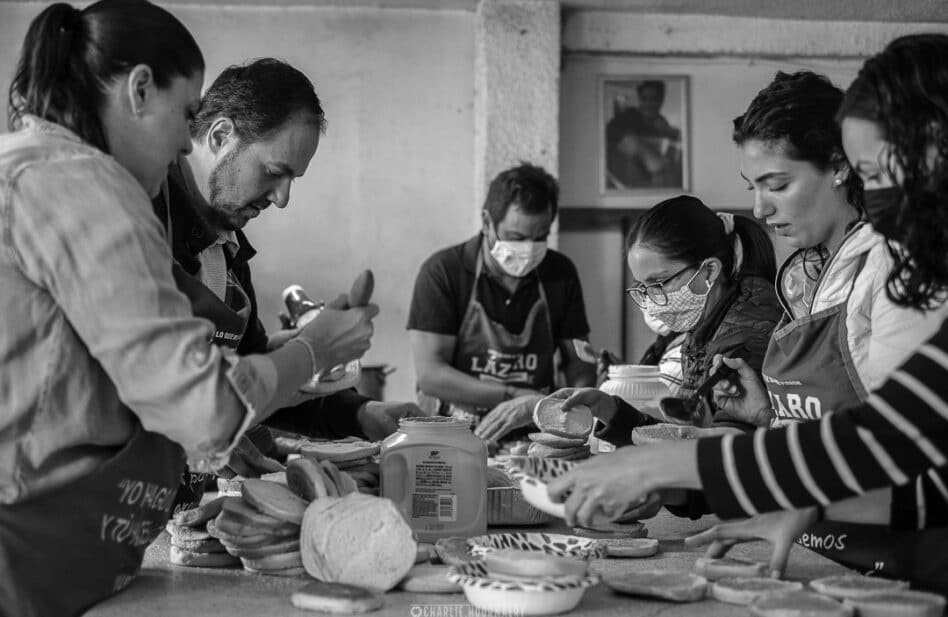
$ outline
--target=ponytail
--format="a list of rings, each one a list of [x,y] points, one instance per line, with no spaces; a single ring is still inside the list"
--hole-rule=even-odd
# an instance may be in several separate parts
[[[173,15],[146,0],[101,0],[81,10],[62,2],[49,5],[33,20],[28,29],[10,88],[8,125],[11,131],[19,129],[25,115],[29,114],[60,125],[72,131],[85,141],[107,152],[107,142],[99,115],[104,105],[106,89],[115,79],[139,64],[149,65],[159,88],[167,87],[172,77],[188,77],[204,69],[203,56],[190,33]]]
[[[632,225],[627,242],[627,251],[637,244],[649,247],[671,260],[697,264],[713,256],[722,262],[724,276],[729,279],[751,276],[759,276],[773,282],[777,273],[773,245],[764,230],[752,220],[746,217],[714,212],[700,200],[691,196],[684,195],[663,201],[638,218]]]
[[[99,88],[92,84],[92,77],[83,57],[87,39],[87,31],[82,12],[66,3],[56,3],[46,8],[30,24],[9,93],[9,129],[19,129],[24,114],[31,114],[68,128],[90,143],[104,150],[106,145],[98,114],[102,96]]]
[[[769,237],[762,227],[751,219],[743,216],[734,216],[734,231],[740,243],[743,256],[742,262],[739,267],[738,276],[757,276],[770,281],[774,281],[776,277],[776,261],[774,247]]]

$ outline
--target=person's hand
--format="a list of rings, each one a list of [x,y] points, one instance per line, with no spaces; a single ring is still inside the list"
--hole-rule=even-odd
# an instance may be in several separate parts
[[[290,328],[288,329],[283,329],[268,335],[267,346],[267,351],[272,351],[281,347],[289,340],[299,335],[301,329],[295,328]]]
[[[216,473],[227,480],[237,475],[247,478],[257,478],[264,474],[285,471],[284,466],[274,459],[264,456],[248,436],[243,434],[232,451],[226,466]]]
[[[359,408],[357,415],[357,421],[364,435],[371,441],[381,441],[398,430],[398,422],[401,418],[423,416],[423,412],[416,404],[409,402],[390,402],[368,401]]]
[[[474,431],[475,435],[490,443],[497,442],[513,430],[531,425],[533,411],[536,405],[544,396],[537,394],[522,395],[500,403],[484,416]]]
[[[774,547],[768,564],[772,578],[780,578],[785,569],[792,545],[805,529],[817,520],[817,512],[815,507],[800,510],[772,512],[744,520],[718,524],[703,532],[685,539],[686,546],[695,547],[709,544],[706,555],[713,558],[723,557],[735,544],[763,539]]]
[[[543,400],[563,401],[561,408],[565,413],[579,405],[584,405],[590,408],[592,415],[608,424],[618,411],[618,405],[612,396],[595,388],[563,388],[547,396]]]
[[[597,385],[600,385],[608,379],[608,370],[612,365],[621,363],[621,359],[609,350],[603,349],[597,358],[596,379]]]
[[[317,361],[317,373],[362,357],[369,348],[374,330],[372,321],[379,311],[378,305],[369,304],[364,307],[345,308],[348,302],[345,296],[341,296],[325,306],[318,316],[301,329],[299,336],[308,340],[312,345]]]
[[[564,503],[566,523],[571,526],[588,526],[596,520],[615,520],[633,508],[647,504],[649,494],[663,488],[701,488],[697,470],[696,439],[645,446],[631,446],[620,448],[610,454],[601,454],[575,466],[568,472],[551,481],[547,486],[549,498],[555,503]]]
[[[743,360],[738,358],[727,358],[718,353],[712,361],[712,372],[718,368],[722,363],[737,371],[738,384],[733,383],[732,379],[726,379],[717,383],[712,390],[713,399],[718,409],[714,421],[733,420],[759,427],[769,427],[773,418],[773,412],[768,394],[757,372]]]

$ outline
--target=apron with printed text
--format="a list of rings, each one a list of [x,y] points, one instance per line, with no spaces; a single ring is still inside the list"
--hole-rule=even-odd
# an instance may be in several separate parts
[[[847,340],[846,315],[847,301],[812,314],[792,319],[783,293],[786,268],[782,268],[778,278],[778,291],[785,306],[785,314],[772,335],[762,366],[762,375],[775,412],[774,426],[818,420],[825,414],[865,399],[868,395],[856,371]],[[931,551],[932,542],[948,541],[948,529],[913,531],[892,530],[889,526],[822,521],[810,527],[796,542],[848,567],[864,573],[923,582],[931,588],[948,586],[948,551]],[[865,264],[865,254],[853,278],[853,283]]]
[[[546,393],[552,389],[554,382],[554,362],[555,344],[547,299],[542,283],[537,274],[539,297],[529,312],[521,334],[513,334],[501,324],[491,319],[478,298],[478,281],[483,272],[483,252],[478,250],[473,288],[458,334],[452,367],[478,379],[531,389]],[[473,428],[490,409],[467,405],[436,402],[434,406],[444,413],[469,421]],[[430,398],[421,393],[421,402],[430,404]]]
[[[207,319],[213,323],[215,332],[213,341],[215,345],[236,350],[242,340],[249,322],[251,307],[249,297],[238,283],[230,270],[228,270],[225,297],[223,301],[198,279],[187,272],[176,263],[172,266],[177,287],[191,300],[193,315]],[[172,514],[199,506],[204,494],[204,485],[206,481],[216,477],[212,474],[186,472],[181,477],[180,487],[174,506]]]
[[[146,548],[162,530],[167,522],[185,463],[184,450],[164,436],[145,431],[139,423],[131,439],[97,469],[65,486],[12,505],[0,505],[0,611],[0,617],[73,617],[126,587],[139,572]]]

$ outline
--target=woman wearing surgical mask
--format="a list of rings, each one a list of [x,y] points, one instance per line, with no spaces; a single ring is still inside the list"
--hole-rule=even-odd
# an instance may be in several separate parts
[[[199,104],[205,60],[189,31],[169,12],[143,0],[102,0],[79,9],[63,3],[49,4],[30,24],[10,90],[10,132],[0,137],[0,406],[0,616],[61,617],[76,615],[127,586],[139,573],[145,548],[164,529],[186,460],[203,472],[222,468],[243,433],[291,399],[314,372],[359,357],[368,348],[371,326],[359,313],[331,309],[309,323],[294,341],[269,354],[237,357],[213,345],[213,324],[193,316],[188,299],[177,290],[171,271],[172,256],[150,204],[176,155],[190,150],[189,120]],[[347,344],[328,344],[327,320],[351,323]]]
[[[752,366],[760,366],[772,331],[782,313],[772,285],[775,267],[773,246],[763,229],[750,219],[725,213],[715,213],[696,197],[680,196],[660,203],[637,219],[630,230],[627,242],[627,261],[632,283],[626,292],[648,320],[668,331],[685,335],[680,350],[682,373],[676,396],[689,397],[711,372],[713,356],[722,352],[743,358]],[[579,403],[589,405],[607,427],[599,436],[620,445],[629,444],[629,433],[634,426],[656,420],[633,409],[621,400],[594,389],[563,389],[552,395],[557,398],[569,398],[566,408]],[[739,417],[722,414],[710,396],[703,400],[705,415],[703,423],[748,428],[769,422],[769,418]]]
[[[675,395],[689,397],[711,371],[714,355],[724,353],[744,358],[750,366],[760,367],[772,332],[781,314],[773,285],[775,262],[773,247],[764,230],[751,219],[726,213],[715,213],[696,197],[680,196],[660,203],[635,221],[628,236],[627,263],[633,284],[625,291],[650,321],[661,323],[668,331],[685,334],[681,347],[681,383]],[[595,389],[562,389],[551,396],[567,400],[563,408],[586,404],[606,426],[596,436],[621,446],[630,443],[631,430],[636,426],[655,423],[656,419],[633,408],[621,399]],[[769,415],[738,417],[721,411],[709,396],[703,399],[704,424],[746,430],[769,422]],[[677,515],[701,516],[705,507],[700,501],[681,493],[656,496],[638,516],[654,514],[662,503],[669,505]]]
[[[948,508],[943,470],[948,452],[948,321],[943,320],[939,329],[926,340],[865,399],[808,423],[796,423],[750,436],[716,437],[655,447],[627,448],[613,456],[580,466],[549,486],[553,500],[566,498],[567,518],[583,519],[599,511],[620,512],[650,492],[670,487],[702,489],[715,513],[725,519],[755,517],[718,525],[695,540],[712,543],[709,552],[718,557],[737,543],[762,538],[774,543],[771,567],[778,573],[784,568],[792,544],[806,531],[817,538],[831,521],[848,522],[844,545],[834,556],[860,570],[911,581],[912,587],[944,592],[948,587]],[[866,62],[838,108],[845,157],[864,183],[873,200],[881,198],[868,216],[892,244],[893,262],[879,274],[885,282],[878,292],[895,305],[918,314],[942,306],[948,293],[948,148],[943,134],[948,122],[948,70],[943,59],[948,55],[948,36],[937,34],[902,36]],[[901,492],[907,499],[892,510],[886,496]],[[767,394],[747,392],[763,405]],[[753,377],[741,366],[742,377]]]

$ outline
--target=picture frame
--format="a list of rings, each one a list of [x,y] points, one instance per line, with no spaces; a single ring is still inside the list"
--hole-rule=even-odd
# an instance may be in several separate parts
[[[599,121],[599,191],[604,204],[616,206],[649,207],[661,198],[689,192],[691,183],[690,154],[690,104],[689,77],[684,75],[633,74],[611,75],[600,75],[598,83]]]

